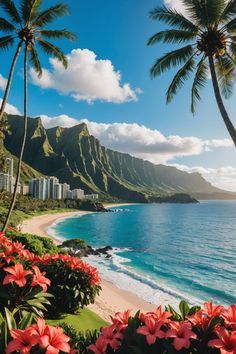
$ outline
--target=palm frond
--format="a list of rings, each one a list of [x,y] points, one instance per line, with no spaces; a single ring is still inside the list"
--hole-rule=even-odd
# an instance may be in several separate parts
[[[18,24],[21,24],[21,19],[17,9],[13,1],[11,0],[0,0],[0,6],[8,15],[11,19],[13,21]]]
[[[236,39],[235,37],[235,41],[230,44],[229,49],[230,54],[234,59],[235,61],[236,59]]]
[[[191,94],[191,111],[194,115],[195,111],[195,107],[197,103],[197,101],[199,101],[201,100],[200,91],[206,85],[208,76],[208,67],[205,61],[205,59],[207,58],[203,57],[198,64],[197,69],[192,87]]]
[[[39,39],[38,42],[41,48],[47,55],[51,55],[63,64],[63,65],[66,69],[68,67],[68,63],[67,59],[65,55],[61,50],[61,49],[49,42]]]
[[[58,17],[60,17],[69,14],[69,9],[67,5],[60,3],[56,5],[51,7],[46,10],[42,11],[35,19],[34,18],[33,25],[37,27],[42,27],[50,23],[56,19]]]
[[[168,8],[164,6],[160,7],[157,7],[152,10],[149,14],[150,18],[155,20],[159,20],[162,21],[167,24],[178,28],[196,33],[198,32],[198,27],[184,16],[176,11]]]
[[[223,23],[230,21],[231,19],[235,17],[236,11],[236,0],[230,0],[226,5],[223,12],[222,13],[220,17],[220,21]]]
[[[233,19],[227,23],[224,27],[224,28],[227,32],[231,34],[236,32],[236,18]]]
[[[22,0],[21,3],[21,13],[22,17],[26,23],[29,23],[34,16],[37,12],[42,2],[42,0]]]
[[[214,25],[218,22],[223,11],[225,7],[225,1],[223,0],[206,0],[202,1],[196,0],[182,0],[183,5],[186,7],[186,10],[190,18],[196,23],[200,26],[207,28],[209,28]]]
[[[9,35],[9,36],[0,37],[0,51],[4,50],[8,50],[9,48],[13,46],[14,42],[14,37]]]
[[[29,54],[30,62],[32,66],[37,73],[39,78],[41,77],[43,72],[42,71],[41,63],[40,62],[37,51],[36,52],[35,46],[31,46],[29,52]]]
[[[215,65],[217,77],[220,85],[221,91],[223,95],[226,99],[230,97],[232,95],[233,91],[233,85],[235,78],[236,72],[235,67],[235,63],[226,55],[224,56],[217,56],[215,59]]]
[[[76,36],[75,34],[71,32],[66,30],[67,29],[62,29],[64,30],[40,30],[39,32],[42,36],[46,38],[63,39],[65,38],[74,41],[72,40],[76,40]]]
[[[5,19],[4,18],[0,18],[0,31],[6,32],[10,32],[15,30],[15,26],[9,22]]]
[[[156,33],[156,34],[149,38],[147,45],[152,45],[158,42],[169,43],[180,43],[189,41],[195,38],[196,36],[196,34],[191,32],[189,32],[182,30],[177,30],[173,29],[171,30],[167,30]]]
[[[184,84],[184,83],[190,76],[191,72],[193,72],[194,68],[195,61],[194,60],[194,54],[185,64],[177,73],[174,77],[174,78],[169,87],[167,93],[167,103],[170,103],[174,97]]]
[[[187,46],[173,51],[172,51],[157,59],[155,63],[151,69],[151,75],[153,78],[159,75],[172,67],[174,67],[178,65],[180,65],[188,60],[193,54],[193,47],[190,45]]]

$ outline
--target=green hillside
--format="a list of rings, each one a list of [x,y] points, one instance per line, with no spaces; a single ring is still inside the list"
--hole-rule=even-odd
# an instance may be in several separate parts
[[[40,118],[30,119],[25,152],[23,159],[25,163],[32,167],[36,170],[45,175],[55,175],[63,182],[71,184],[72,188],[81,188],[88,192],[94,192],[121,198],[123,200],[143,202],[147,201],[149,196],[153,196],[180,193],[189,193],[193,195],[200,194],[210,198],[213,195],[220,199],[224,192],[214,187],[209,183],[198,173],[194,173],[190,174],[179,170],[175,168],[162,165],[155,165],[151,163],[131,156],[127,154],[117,152],[103,147],[97,139],[89,134],[86,124],[83,123],[71,128],[64,128],[58,127],[46,130],[43,126]],[[18,156],[23,127],[21,117],[8,115],[8,120],[13,135],[7,135],[4,143],[7,150],[12,154]],[[235,195],[225,192],[224,197],[235,198]]]

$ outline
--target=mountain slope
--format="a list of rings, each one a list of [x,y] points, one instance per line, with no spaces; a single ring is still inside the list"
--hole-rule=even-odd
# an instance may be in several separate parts
[[[25,153],[23,158],[26,163],[43,174],[48,175],[54,175],[58,177],[60,181],[70,183],[72,188],[83,188],[87,192],[103,193],[122,198],[126,200],[145,202],[149,196],[163,195],[177,193],[204,194],[220,193],[224,192],[214,187],[203,178],[200,174],[196,173],[189,174],[172,167],[161,165],[155,165],[149,162],[121,153],[104,148],[97,139],[89,134],[86,124],[80,124],[72,128],[65,128],[57,127],[46,130],[43,126],[40,118],[29,119],[29,127],[27,137]],[[8,151],[17,156],[19,152],[19,148],[22,134],[23,124],[21,117],[8,115],[8,120],[13,135],[7,135],[5,141],[5,146]]]

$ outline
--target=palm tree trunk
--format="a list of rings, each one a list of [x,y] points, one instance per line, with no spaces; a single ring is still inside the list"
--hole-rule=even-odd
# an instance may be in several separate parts
[[[230,119],[228,114],[225,108],[221,95],[219,87],[216,73],[215,69],[214,60],[212,56],[209,56],[209,63],[211,74],[213,85],[215,95],[219,110],[229,133],[236,147],[236,130],[233,124]]]
[[[17,61],[22,47],[22,40],[18,45],[17,49],[15,53],[10,71],[8,79],[7,84],[4,95],[0,111],[0,119],[1,121],[7,103],[10,90],[13,77]]]
[[[18,187],[19,181],[20,181],[21,167],[24,150],[26,141],[27,131],[27,125],[28,121],[27,114],[27,105],[28,87],[28,83],[27,62],[27,53],[28,55],[27,45],[25,45],[24,62],[24,132],[23,137],[20,154],[18,163],[16,179],[14,189],[10,207],[4,224],[1,232],[5,232],[11,216],[13,210],[15,205]]]

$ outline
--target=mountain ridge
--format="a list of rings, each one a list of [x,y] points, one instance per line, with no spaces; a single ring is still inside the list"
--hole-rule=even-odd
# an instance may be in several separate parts
[[[88,193],[92,192],[117,197],[121,199],[129,201],[146,202],[150,196],[156,196],[169,195],[177,193],[187,193],[192,195],[201,194],[215,194],[221,196],[225,195],[230,198],[236,198],[236,194],[220,190],[209,183],[198,173],[188,173],[169,166],[161,165],[155,165],[150,162],[134,157],[130,155],[111,150],[101,145],[98,139],[89,134],[88,128],[86,124],[82,123],[70,128],[56,127],[45,130],[40,117],[28,119],[28,129],[25,152],[23,158],[24,162],[36,170],[45,175],[54,175],[58,177],[61,182],[66,182],[70,184],[72,188],[82,188]],[[18,156],[23,128],[23,119],[19,116],[8,115],[8,121],[13,135],[6,135],[4,143],[6,149],[13,155]]]

